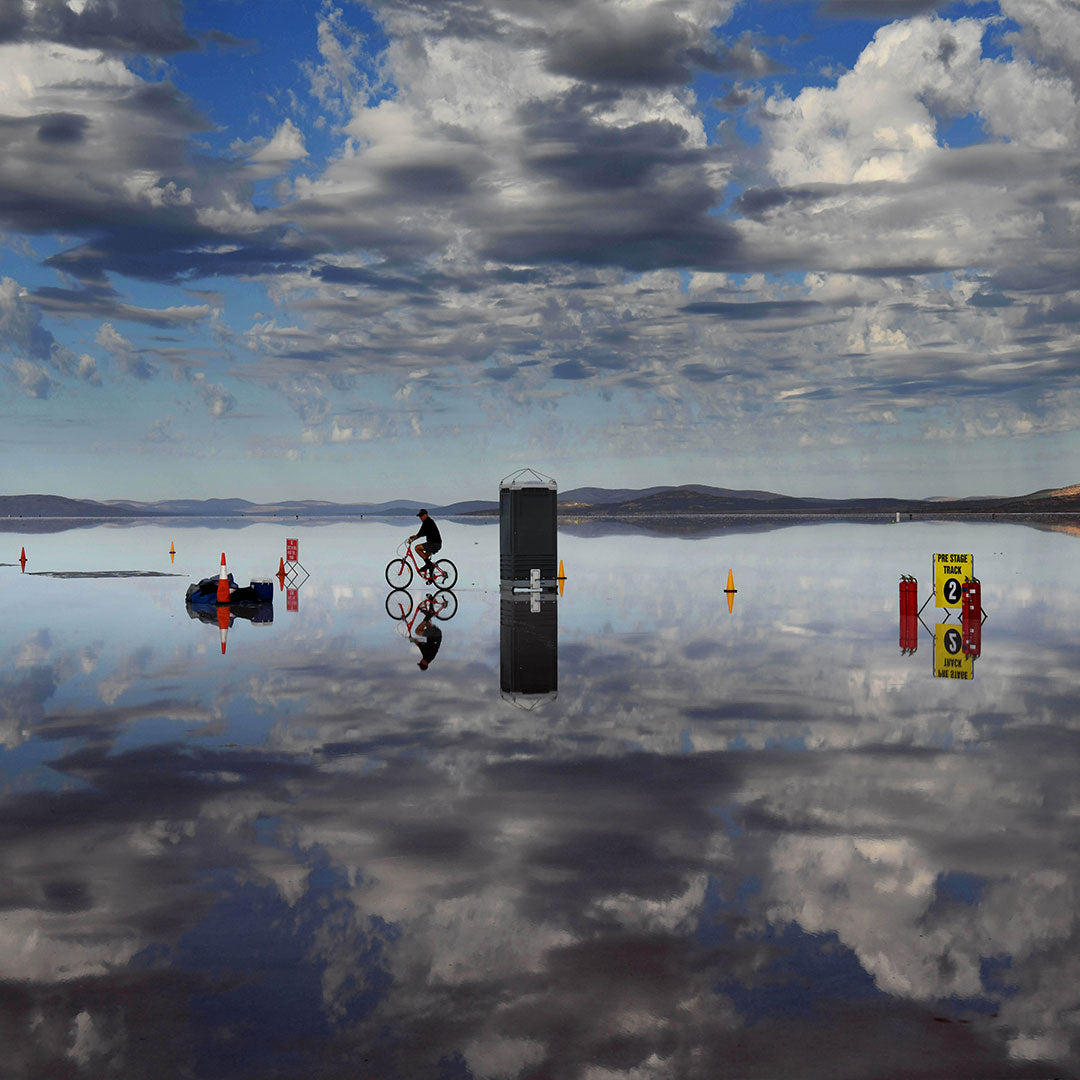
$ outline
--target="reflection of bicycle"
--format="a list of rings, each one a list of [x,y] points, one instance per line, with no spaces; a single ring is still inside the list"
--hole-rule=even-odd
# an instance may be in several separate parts
[[[434,561],[434,570],[430,572],[418,563],[410,540],[405,542],[398,548],[405,547],[405,552],[387,564],[385,575],[387,583],[394,589],[405,589],[411,583],[415,569],[422,581],[441,589],[452,589],[457,580],[458,572],[454,563],[448,559],[441,559]]]
[[[412,595],[403,589],[395,589],[386,597],[385,606],[387,613],[392,619],[404,623],[405,632],[411,636],[413,626],[419,618],[433,618],[441,620],[449,620],[457,613],[458,601],[455,594],[446,588],[425,596],[417,605],[414,612]]]

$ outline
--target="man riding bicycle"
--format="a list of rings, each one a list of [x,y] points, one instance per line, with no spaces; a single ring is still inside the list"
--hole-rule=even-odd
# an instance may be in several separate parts
[[[431,559],[441,548],[442,544],[441,535],[435,522],[428,514],[427,509],[420,509],[416,516],[421,519],[421,526],[417,533],[409,537],[410,542],[423,537],[423,543],[417,545],[415,550],[424,560],[422,568],[430,572],[435,569]]]

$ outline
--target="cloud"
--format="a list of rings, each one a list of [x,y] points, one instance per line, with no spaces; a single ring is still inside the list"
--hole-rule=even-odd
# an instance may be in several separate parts
[[[500,0],[439,5],[401,0],[374,7],[386,50],[374,56],[344,10],[326,4],[317,16],[318,54],[306,69],[324,124],[317,139],[299,104],[259,124],[266,137],[236,143],[229,157],[214,157],[195,141],[210,129],[205,113],[169,81],[150,81],[108,48],[53,44],[25,35],[0,46],[0,220],[17,233],[65,231],[67,247],[45,260],[65,280],[34,288],[31,299],[43,316],[185,329],[209,317],[206,305],[142,306],[123,295],[123,277],[168,284],[216,277],[266,289],[278,310],[254,319],[243,340],[261,359],[244,373],[270,389],[308,382],[319,391],[290,391],[316,443],[340,432],[376,431],[356,393],[367,375],[389,396],[403,389],[409,371],[439,362],[440,394],[480,416],[543,410],[558,396],[592,390],[604,415],[589,426],[599,443],[624,446],[619,428],[658,433],[668,451],[698,443],[703,427],[673,425],[701,409],[731,446],[828,444],[891,410],[901,429],[948,427],[947,410],[986,411],[986,398],[1014,402],[1014,420],[1060,424],[1048,396],[1064,391],[1073,370],[1067,338],[1080,271],[1073,199],[1078,109],[1068,46],[1076,22],[1066,4],[1016,5],[1006,54],[990,48],[1001,28],[985,19],[912,14],[866,32],[868,41],[850,70],[788,92],[769,84],[782,45],[728,30],[728,3],[553,4]],[[739,79],[724,99],[725,125],[714,132],[699,94],[719,72]],[[970,126],[975,145],[945,145],[953,121]],[[293,174],[253,203],[255,180]],[[26,368],[24,384],[39,395],[51,386]],[[140,350],[144,364],[183,360]],[[433,403],[432,384],[408,391]],[[92,370],[72,355],[67,374]],[[22,358],[52,373],[45,356]],[[207,404],[226,410],[227,392]]]
[[[219,418],[233,411],[236,406],[236,398],[224,386],[207,381],[202,372],[197,372],[192,376],[196,390],[208,409],[212,417]]]
[[[196,48],[198,43],[187,32],[183,24],[183,5],[181,0],[40,0],[8,0],[0,17],[0,43],[45,40],[79,48],[138,53],[172,53]]]
[[[0,280],[0,350],[13,354],[12,368],[22,392],[33,398],[48,398],[60,383],[53,376],[71,376],[92,386],[101,385],[93,357],[77,356],[68,348],[56,340],[50,331],[42,325],[40,314],[26,290],[11,278],[5,277]]]
[[[133,343],[118,332],[111,323],[103,323],[99,329],[94,341],[109,353],[122,371],[140,380],[149,380],[158,374],[158,368],[147,361]]]

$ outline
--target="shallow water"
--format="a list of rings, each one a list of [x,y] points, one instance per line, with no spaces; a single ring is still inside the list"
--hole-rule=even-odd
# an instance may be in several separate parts
[[[1076,537],[1001,524],[813,525],[695,539],[559,534],[568,581],[559,600],[508,600],[499,593],[496,525],[444,523],[445,551],[460,567],[457,607],[429,669],[387,610],[383,568],[409,523],[102,527],[0,538],[12,553],[0,570],[0,983],[6,1076],[281,1078],[1019,1076],[1075,1075],[1080,1031],[1078,647],[1080,588]],[[913,656],[898,649],[898,577],[914,573],[924,601],[934,552],[973,552],[987,618],[969,680],[935,678],[932,601]],[[186,585],[217,572],[223,550],[238,584],[272,576],[293,535],[308,577],[291,612],[276,583],[271,622],[233,616],[222,654],[220,625],[188,617]],[[737,590],[731,614],[723,592],[730,567]]]

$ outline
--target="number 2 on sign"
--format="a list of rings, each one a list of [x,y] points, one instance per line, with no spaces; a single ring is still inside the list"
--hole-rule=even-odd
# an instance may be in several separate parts
[[[935,606],[941,608],[959,608],[962,603],[962,586],[965,580],[974,579],[973,555],[969,553],[938,553],[933,556],[933,569]]]

